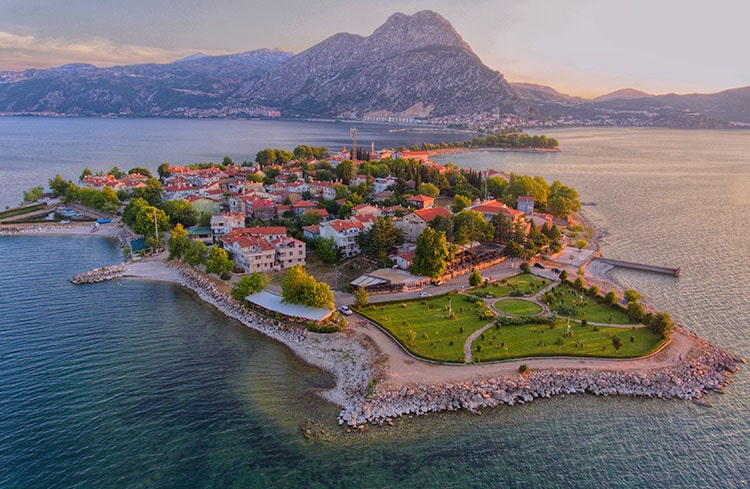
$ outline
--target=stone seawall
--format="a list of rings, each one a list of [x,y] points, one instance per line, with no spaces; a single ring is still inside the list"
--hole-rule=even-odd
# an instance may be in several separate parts
[[[493,379],[476,380],[464,383],[379,389],[355,412],[348,412],[345,421],[351,424],[388,422],[392,419],[406,415],[418,415],[434,412],[464,410],[476,411],[504,404],[511,405],[529,402],[538,397],[547,398],[555,395],[581,393],[600,395],[621,395],[668,399],[680,399],[693,400],[700,404],[711,405],[702,398],[710,391],[719,391],[729,383],[731,374],[742,360],[696,337],[697,345],[691,351],[689,357],[674,367],[641,371],[613,371],[593,369],[548,369],[532,371],[523,375]]]
[[[95,269],[84,273],[77,274],[69,280],[74,284],[89,284],[102,282],[123,276],[126,269],[125,263],[117,265]]]

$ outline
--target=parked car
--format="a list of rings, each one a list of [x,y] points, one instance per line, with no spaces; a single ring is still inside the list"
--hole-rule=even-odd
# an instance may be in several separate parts
[[[561,272],[561,270],[557,268],[552,268],[551,271],[557,274],[560,274]]]
[[[431,294],[427,292],[420,292],[419,296],[422,297],[429,297]]]
[[[343,305],[338,308],[341,313],[348,316],[353,314],[353,312],[348,306],[344,305]]]
[[[534,267],[542,269],[543,269],[547,268],[542,264],[538,262],[535,262],[533,265]]]

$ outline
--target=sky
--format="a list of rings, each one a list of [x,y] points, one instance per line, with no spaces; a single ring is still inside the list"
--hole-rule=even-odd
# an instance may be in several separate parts
[[[225,54],[264,48],[277,48],[297,53],[341,31],[367,36],[395,12],[410,14],[426,8],[438,12],[450,22],[486,65],[503,73],[508,81],[546,84],[564,93],[591,98],[626,86],[652,93],[708,93],[750,85],[750,67],[745,52],[750,42],[747,20],[750,16],[750,3],[745,0],[717,0],[710,2],[679,0],[272,0],[0,0],[0,71],[50,67],[70,63],[89,63],[97,66],[170,61],[196,53]]]

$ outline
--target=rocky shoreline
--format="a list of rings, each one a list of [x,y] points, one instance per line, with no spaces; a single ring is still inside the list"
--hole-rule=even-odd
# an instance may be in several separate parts
[[[639,369],[567,368],[532,368],[528,373],[493,377],[487,376],[460,383],[405,385],[396,382],[376,382],[377,372],[376,364],[382,357],[381,352],[369,342],[367,336],[353,331],[329,334],[313,333],[298,325],[284,323],[247,309],[220,289],[205,275],[180,262],[168,262],[165,266],[174,271],[177,283],[196,294],[200,299],[214,306],[225,315],[286,345],[305,361],[332,374],[336,387],[323,393],[323,397],[342,408],[338,417],[338,424],[361,428],[367,424],[391,424],[394,419],[404,416],[465,409],[474,412],[504,404],[513,405],[562,394],[627,395],[653,398],[690,400],[705,405],[711,404],[703,398],[708,392],[719,391],[730,382],[731,373],[737,370],[737,364],[744,361],[682,329],[680,333],[690,338],[693,345],[687,355],[674,365]],[[90,271],[76,276],[74,283],[94,283],[129,275],[128,266],[124,264]]]
[[[352,412],[347,420],[350,424],[369,423],[390,423],[392,419],[407,415],[420,415],[432,412],[453,411],[464,409],[475,412],[503,404],[511,405],[529,402],[536,398],[544,398],[564,394],[624,395],[654,398],[691,400],[702,405],[711,406],[703,397],[710,391],[719,391],[730,382],[730,374],[738,369],[736,364],[745,361],[691,334],[696,342],[688,357],[673,367],[640,371],[613,371],[594,369],[546,369],[534,370],[522,375],[477,380],[457,384],[404,386],[399,388],[379,389],[373,396],[369,397],[357,412]]]

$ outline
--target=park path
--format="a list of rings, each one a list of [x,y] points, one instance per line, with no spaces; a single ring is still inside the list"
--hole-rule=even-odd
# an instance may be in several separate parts
[[[470,335],[464,343],[464,347],[465,363],[472,363],[473,359],[471,348],[473,341],[477,338],[483,333],[494,325],[494,320],[476,331]]]

